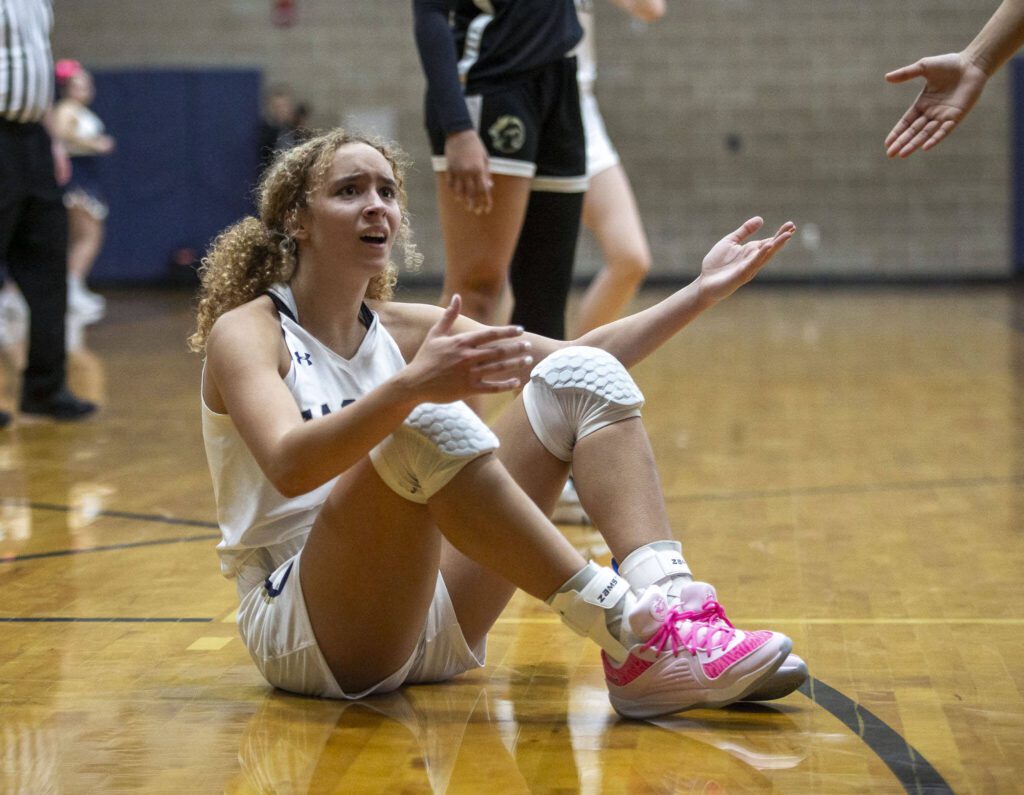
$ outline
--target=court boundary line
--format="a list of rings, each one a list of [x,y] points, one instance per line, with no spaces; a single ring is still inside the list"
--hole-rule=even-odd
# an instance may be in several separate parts
[[[0,558],[0,564],[9,564],[32,560],[71,556],[73,555],[120,550],[198,541],[209,541],[221,539],[219,535],[204,535],[200,536],[189,536],[136,542],[70,549],[59,550]]]
[[[219,529],[219,525],[215,522],[179,518],[170,516],[123,511],[109,510],[100,510],[94,515],[115,518],[121,518],[166,524]],[[75,509],[71,506],[52,503],[29,502],[25,504],[29,509],[69,513]],[[9,499],[4,502],[18,502]]]
[[[58,550],[0,558],[0,564],[10,564],[24,561],[68,556],[80,554],[190,542],[220,540],[220,535],[207,534],[199,536],[189,536],[88,547]],[[154,523],[183,526],[219,529],[219,525],[213,522],[133,512],[109,510],[102,510],[96,513],[97,517],[121,518]],[[68,513],[74,509],[70,506],[51,503],[29,502],[24,505],[32,510]],[[18,502],[8,499],[1,502]]]
[[[53,616],[31,617],[0,617],[0,623],[185,623],[189,624],[196,623],[212,623],[215,619],[203,617],[71,617]]]
[[[863,741],[874,754],[890,769],[907,793],[926,793],[930,795],[942,793],[953,793],[953,790],[936,768],[898,732],[865,707],[834,688],[813,677],[809,677],[798,690],[814,703],[833,715]]]
[[[926,617],[828,618],[819,617],[803,618],[784,617],[754,618],[740,616],[734,619],[735,623],[747,625],[765,625],[788,624],[823,626],[845,626],[904,625],[908,626],[961,624],[1003,626],[1015,626],[1024,624],[1024,617],[990,618],[983,618],[967,616],[953,617]],[[560,617],[553,616],[519,616],[501,617],[494,623],[511,625],[526,624],[547,624],[556,625],[561,623]]]

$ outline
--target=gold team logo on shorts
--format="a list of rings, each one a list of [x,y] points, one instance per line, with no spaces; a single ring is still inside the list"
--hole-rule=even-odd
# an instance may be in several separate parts
[[[510,115],[505,115],[498,118],[490,127],[488,131],[493,148],[499,152],[509,154],[517,152],[524,146],[526,138],[525,124],[520,118]]]

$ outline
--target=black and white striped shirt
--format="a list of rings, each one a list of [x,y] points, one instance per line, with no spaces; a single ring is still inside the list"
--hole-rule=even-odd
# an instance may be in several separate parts
[[[53,64],[49,37],[53,21],[52,0],[0,0],[0,117],[12,121],[24,123],[40,120],[53,102]]]

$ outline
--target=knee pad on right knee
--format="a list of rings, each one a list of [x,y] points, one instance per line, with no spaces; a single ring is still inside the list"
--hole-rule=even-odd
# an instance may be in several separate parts
[[[601,349],[583,346],[572,346],[558,351],[545,358],[534,368],[523,392],[524,405],[533,430],[546,449],[562,461],[571,461],[576,443],[593,432],[624,419],[640,416],[644,400],[643,395],[624,366],[612,355]]]
[[[461,402],[445,404],[424,403],[416,407],[402,424],[370,452],[371,461],[379,476],[393,491],[413,502],[424,504],[451,480],[464,467],[477,458],[498,448],[498,438],[476,414]]]

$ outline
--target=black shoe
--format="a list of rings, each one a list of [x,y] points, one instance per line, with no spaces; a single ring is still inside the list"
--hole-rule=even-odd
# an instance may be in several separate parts
[[[50,397],[42,400],[22,399],[21,410],[23,414],[49,417],[61,421],[70,421],[83,419],[94,413],[97,409],[96,404],[79,398],[66,389],[62,389]]]
[[[0,411],[0,429],[7,427],[11,422],[12,418],[10,414],[6,412]]]

